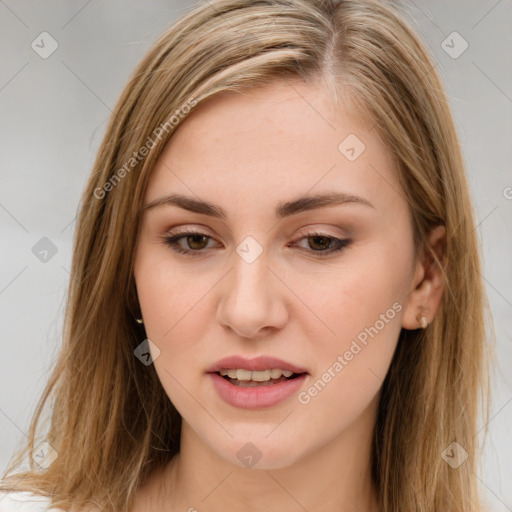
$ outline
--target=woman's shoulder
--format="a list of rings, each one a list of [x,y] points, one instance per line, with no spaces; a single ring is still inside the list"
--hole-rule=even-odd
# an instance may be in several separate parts
[[[0,491],[0,512],[61,512],[60,509],[50,508],[50,498],[32,493],[27,491],[16,491],[12,492]]]

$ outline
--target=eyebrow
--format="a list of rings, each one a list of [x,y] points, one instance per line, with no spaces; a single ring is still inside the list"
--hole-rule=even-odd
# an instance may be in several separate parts
[[[299,198],[291,201],[280,203],[275,207],[275,215],[279,218],[284,218],[299,213],[316,209],[349,204],[357,204],[373,208],[375,207],[366,199],[357,195],[340,192],[330,192],[328,193],[305,196]],[[209,202],[196,199],[192,197],[180,194],[171,194],[156,199],[143,206],[143,210],[147,211],[154,208],[167,205],[173,205],[195,213],[202,214],[225,220],[227,217],[226,212],[220,207]]]

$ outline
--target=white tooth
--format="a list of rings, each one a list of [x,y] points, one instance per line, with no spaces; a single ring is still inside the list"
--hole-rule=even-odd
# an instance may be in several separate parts
[[[258,371],[252,371],[252,377],[251,377],[253,381],[261,382],[269,380],[271,377],[271,371],[267,369],[268,370]]]
[[[253,371],[242,369],[221,369],[219,372],[221,376],[227,376],[232,379],[246,382],[250,381],[261,382],[269,381],[271,379],[278,379],[283,376],[286,377],[290,377],[294,374],[292,371],[273,368],[274,369],[269,369],[257,371]]]
[[[251,380],[252,371],[247,370],[243,369],[237,369],[236,372],[236,377],[238,380],[242,380],[247,381]]]
[[[281,377],[282,373],[283,372],[279,369],[271,369],[270,371],[272,380],[273,379],[277,379]]]

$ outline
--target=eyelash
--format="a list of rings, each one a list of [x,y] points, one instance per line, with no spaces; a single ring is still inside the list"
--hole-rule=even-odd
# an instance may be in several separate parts
[[[195,235],[205,237],[211,241],[212,237],[203,233],[194,231],[187,231],[176,235],[166,235],[162,236],[163,242],[176,252],[194,257],[200,256],[206,249],[193,250],[191,249],[185,249],[178,244],[179,240]],[[341,251],[353,242],[349,239],[341,239],[316,231],[307,234],[295,241],[310,238],[319,237],[326,238],[332,241],[336,244],[335,248],[317,251],[305,249],[304,250],[322,258]]]

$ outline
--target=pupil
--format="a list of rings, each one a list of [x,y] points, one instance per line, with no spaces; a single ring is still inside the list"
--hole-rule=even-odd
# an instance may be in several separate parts
[[[315,243],[309,245],[314,249],[313,245],[318,244],[322,247],[319,248],[322,249],[328,248],[330,241],[329,237],[323,236],[312,236],[314,237],[310,237],[314,242]],[[322,245],[322,241],[324,242]]]
[[[198,242],[198,239],[202,239],[203,243],[207,237],[203,235],[189,235],[187,241],[190,247],[192,248],[199,249],[203,248],[203,244],[201,244],[201,241]],[[195,246],[196,243],[200,244],[199,245],[200,247]]]

